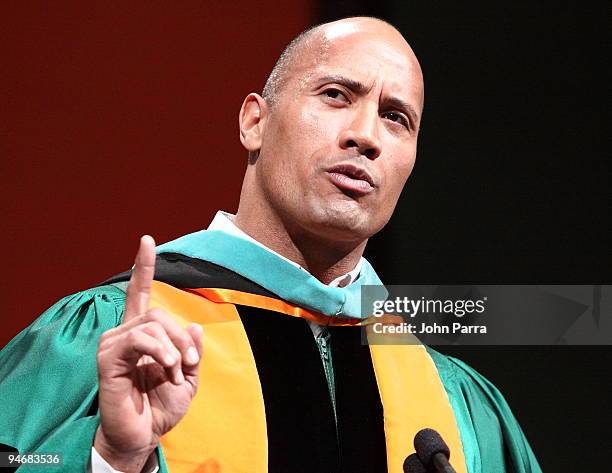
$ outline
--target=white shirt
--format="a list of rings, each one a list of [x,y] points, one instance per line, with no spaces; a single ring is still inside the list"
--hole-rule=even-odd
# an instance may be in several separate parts
[[[299,264],[283,256],[254,239],[240,229],[233,223],[235,215],[222,211],[218,211],[207,229],[212,230],[222,231],[231,235],[244,239],[261,247],[281,258],[287,262],[305,271]],[[328,286],[337,287],[343,287],[355,281],[359,275],[363,262],[363,258],[360,258],[359,262],[353,270],[348,273],[337,278],[330,282]]]
[[[209,226],[208,230],[222,231],[229,234],[249,241],[278,256],[289,263],[305,271],[300,265],[279,254],[251,237],[236,226],[234,222],[235,215],[222,211],[218,211]],[[112,468],[99,454],[92,445],[91,460],[91,467],[88,473],[123,473]],[[343,287],[355,281],[359,275],[363,262],[363,258],[360,258],[359,262],[353,270],[348,273],[337,278],[330,282],[328,286],[337,287]],[[316,338],[323,328],[315,322],[307,321]],[[160,469],[156,467],[148,473],[156,473]]]
[[[288,259],[254,239],[240,229],[233,223],[235,215],[222,211],[218,211],[207,230],[215,230],[222,231],[229,234],[249,241],[259,246],[281,258],[287,262],[305,271],[307,271],[294,261]],[[338,277],[331,281],[328,285],[332,287],[344,287],[356,280],[359,275],[363,262],[363,258],[360,258],[359,262],[353,270],[348,273]],[[315,322],[307,321],[316,338],[321,330],[321,326]]]

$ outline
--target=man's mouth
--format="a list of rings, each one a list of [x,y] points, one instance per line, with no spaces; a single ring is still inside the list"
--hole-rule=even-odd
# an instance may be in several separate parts
[[[341,190],[352,195],[363,196],[373,191],[375,187],[374,181],[371,175],[364,169],[353,164],[344,163],[336,165],[326,171],[327,172],[333,184],[337,186]]]

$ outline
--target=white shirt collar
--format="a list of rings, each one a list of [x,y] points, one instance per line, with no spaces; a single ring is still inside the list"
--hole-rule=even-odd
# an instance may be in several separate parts
[[[222,231],[229,234],[249,241],[276,255],[295,266],[305,271],[300,265],[288,259],[259,242],[238,228],[233,222],[235,215],[222,211],[218,211],[209,226],[208,230]],[[354,269],[346,274],[339,277],[330,282],[328,286],[337,287],[343,287],[355,281],[359,275],[362,266],[363,258],[361,258]]]

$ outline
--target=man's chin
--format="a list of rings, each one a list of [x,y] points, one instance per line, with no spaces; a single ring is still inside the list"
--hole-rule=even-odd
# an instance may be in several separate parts
[[[370,237],[371,219],[369,213],[364,211],[360,206],[348,206],[344,205],[340,207],[335,206],[330,208],[326,208],[309,226],[310,231],[327,240],[332,241],[360,242]]]

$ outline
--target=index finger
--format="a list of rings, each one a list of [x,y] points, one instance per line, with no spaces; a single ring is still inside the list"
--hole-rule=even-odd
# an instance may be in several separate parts
[[[139,248],[137,253],[133,270],[127,287],[126,294],[125,308],[123,320],[124,323],[139,315],[145,313],[148,309],[151,288],[155,270],[155,242],[153,238],[148,235],[141,236]]]

